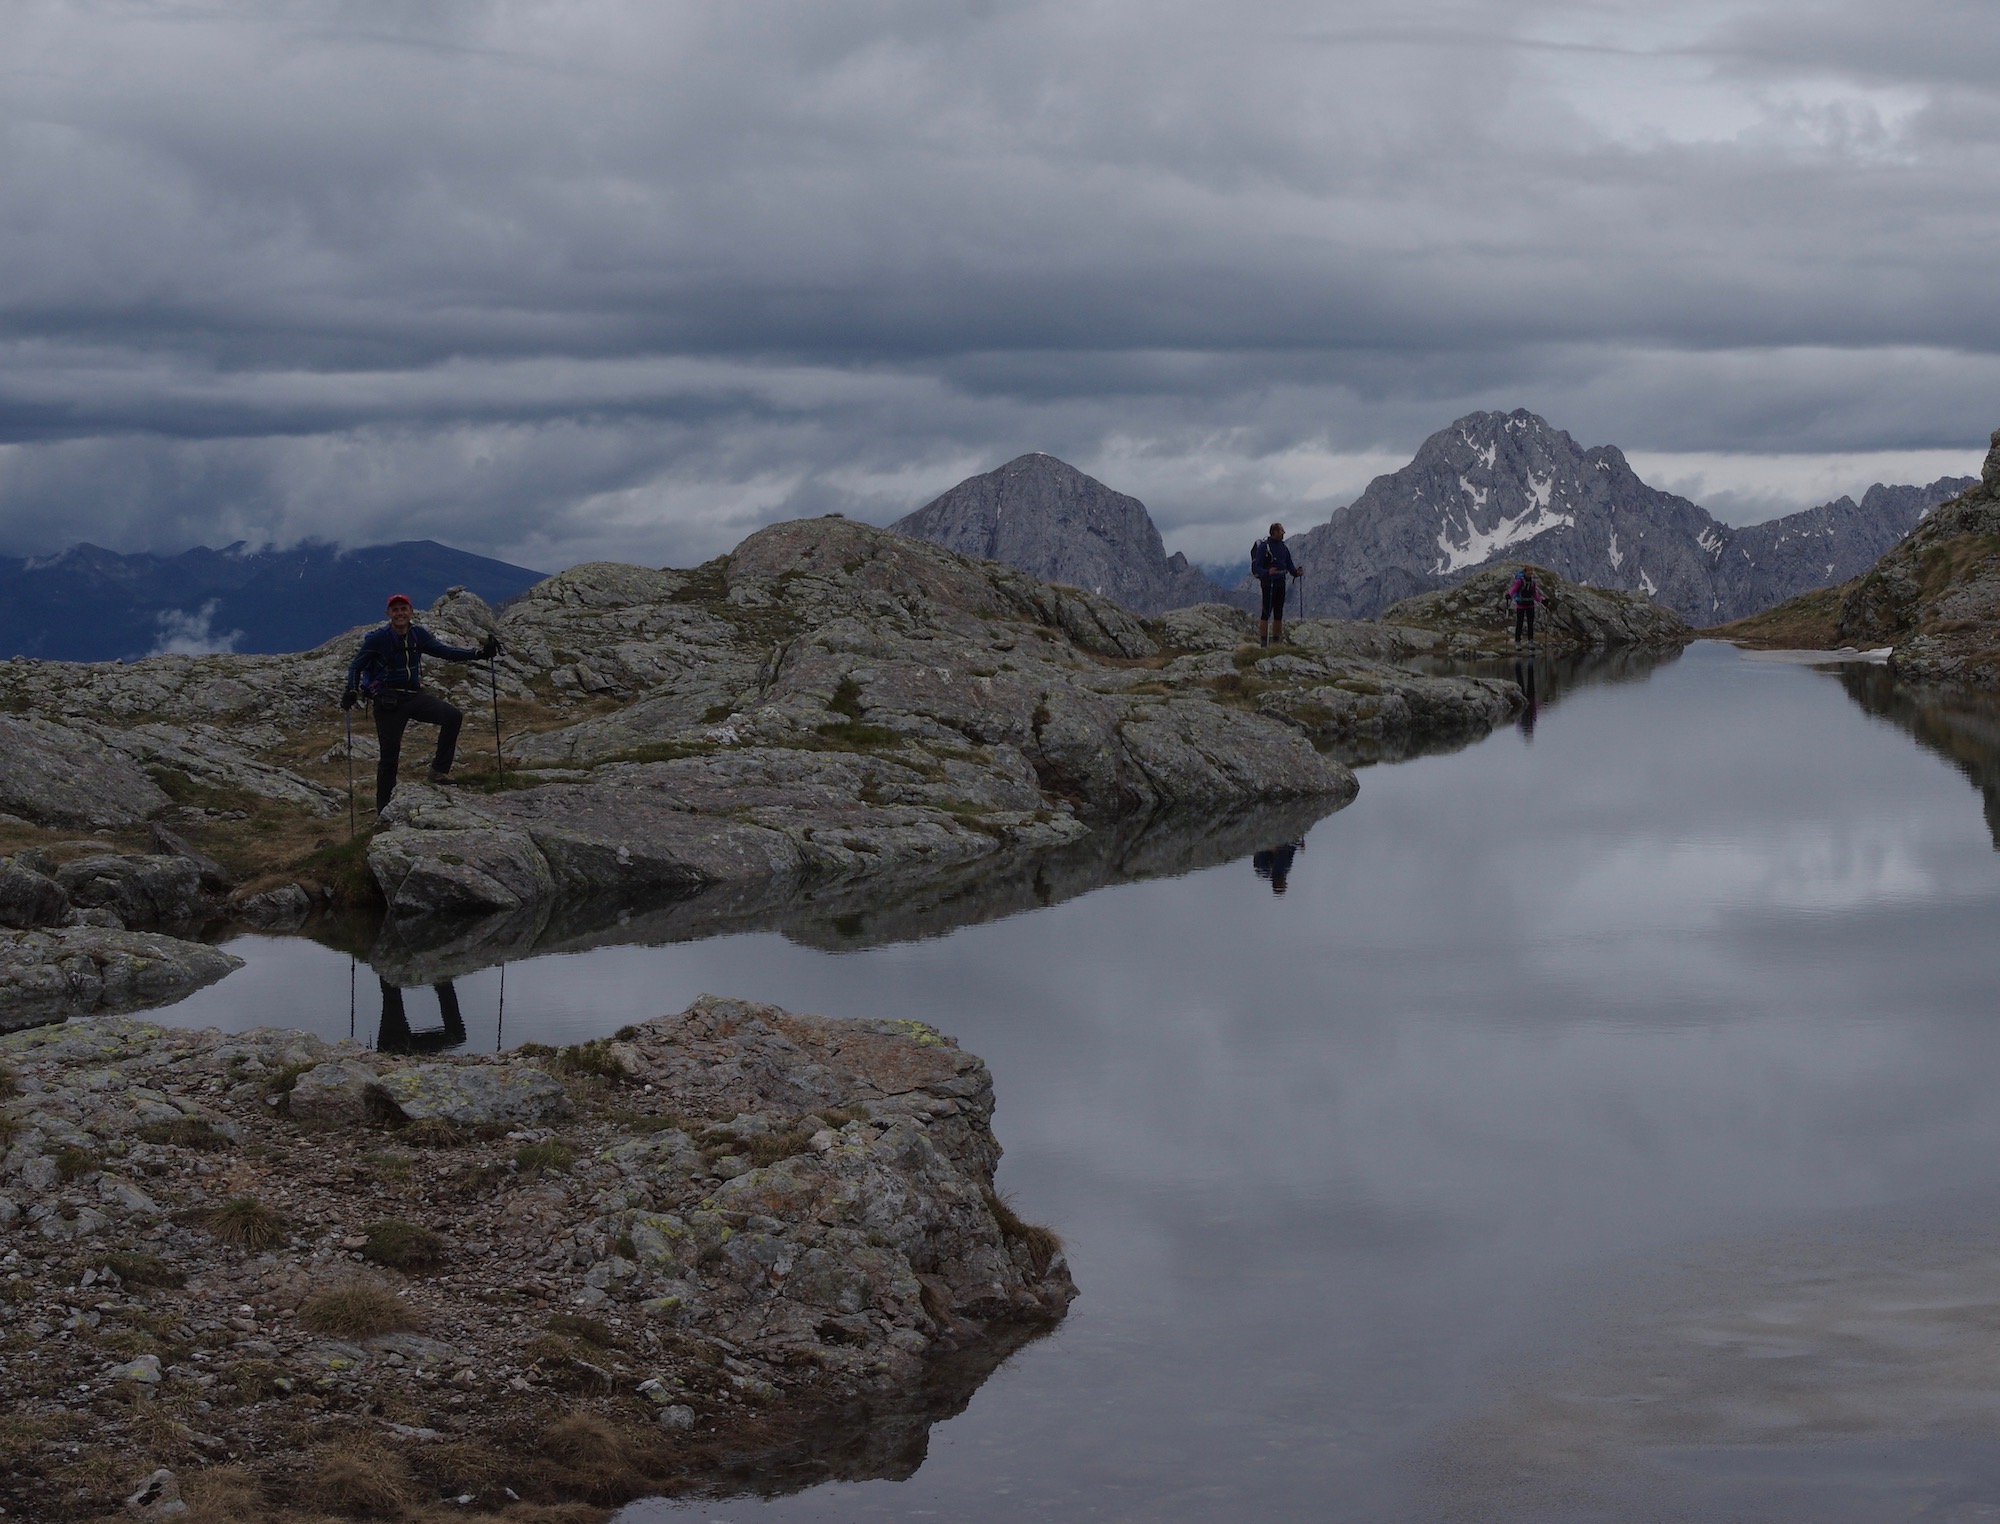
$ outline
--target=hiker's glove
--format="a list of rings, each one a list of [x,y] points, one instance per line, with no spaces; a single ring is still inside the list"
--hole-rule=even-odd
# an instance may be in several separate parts
[[[357,703],[359,699],[358,690],[351,688],[344,690],[340,698],[339,703],[342,710],[351,710]]]
[[[501,653],[502,648],[496,636],[489,633],[480,649],[481,658],[490,660]]]

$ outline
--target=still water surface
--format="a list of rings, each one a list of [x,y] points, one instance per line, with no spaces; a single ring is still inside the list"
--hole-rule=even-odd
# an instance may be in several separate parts
[[[784,1498],[632,1506],[628,1524],[716,1520],[1520,1520],[2000,1518],[2000,862],[1987,820],[2000,771],[2000,731],[1916,708],[1875,669],[1830,673],[1701,644],[1651,673],[1569,690],[1519,728],[1457,753],[1367,769],[1358,801],[1312,827],[1297,850],[1117,887],[918,941],[833,953],[764,933],[528,959],[504,970],[489,970],[457,979],[458,1027],[426,988],[405,997],[405,1027],[475,1049],[597,1036],[715,990],[835,1015],[921,1017],[953,1033],[994,1071],[1005,1188],[1024,1215],[1063,1232],[1082,1296],[1059,1331],[1019,1351],[929,1435],[928,1458],[907,1478],[830,1483]],[[348,958],[301,939],[241,938],[248,967],[168,1013],[187,1022],[349,1030]],[[384,1002],[367,966],[357,969],[354,1034],[375,1040]]]

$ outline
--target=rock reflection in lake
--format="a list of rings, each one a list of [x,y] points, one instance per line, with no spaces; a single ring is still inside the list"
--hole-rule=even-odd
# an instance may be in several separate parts
[[[1996,850],[2000,850],[2000,697],[1902,684],[1885,665],[1843,666],[1838,677],[1844,689],[1864,711],[1899,726],[1924,747],[1956,766],[1982,795],[1986,822]]]
[[[1251,856],[1278,840],[1297,840],[1334,807],[1330,800],[1308,799],[1210,815],[1179,812],[1105,825],[1077,844],[1049,851],[995,856],[932,871],[901,870],[820,885],[777,882],[729,885],[646,908],[603,902],[531,907],[498,916],[384,921],[366,957],[381,978],[405,986],[426,985],[525,958],[625,945],[664,945],[732,934],[775,931],[804,946],[839,952],[940,936],[956,929],[1058,904],[1101,887],[1186,873]]]
[[[1488,677],[1509,680],[1521,689],[1526,704],[1514,722],[1525,739],[1532,740],[1540,715],[1576,691],[1600,685],[1640,683],[1682,658],[1683,649],[1622,646],[1593,650],[1472,660],[1414,657],[1402,664],[1427,675]],[[1415,756],[1448,753],[1485,737],[1472,735],[1449,743],[1399,747],[1381,745],[1357,748],[1342,757],[1353,765],[1407,760]]]

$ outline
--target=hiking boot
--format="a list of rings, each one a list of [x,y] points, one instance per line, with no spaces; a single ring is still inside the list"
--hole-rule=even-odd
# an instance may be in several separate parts
[[[426,782],[432,786],[442,787],[455,786],[458,781],[449,773],[432,769],[427,773]]]

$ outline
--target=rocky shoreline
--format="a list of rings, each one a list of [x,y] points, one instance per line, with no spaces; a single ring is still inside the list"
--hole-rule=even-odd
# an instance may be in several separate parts
[[[151,1517],[281,1518],[324,1512],[380,1517],[536,1516],[522,1504],[596,1504],[545,1518],[595,1518],[624,1497],[711,1487],[751,1451],[804,1478],[907,1465],[925,1410],[963,1402],[965,1380],[1061,1317],[1075,1291],[1054,1234],[1023,1224],[993,1192],[992,1085],[983,1064],[922,1023],[837,1021],[706,996],[688,1009],[576,1048],[413,1063],[275,1028],[228,1036],[112,1017],[1,1037],[0,1375],[11,1401],[0,1427],[0,1497],[10,1517],[95,1519],[154,1485],[133,1511]]]

